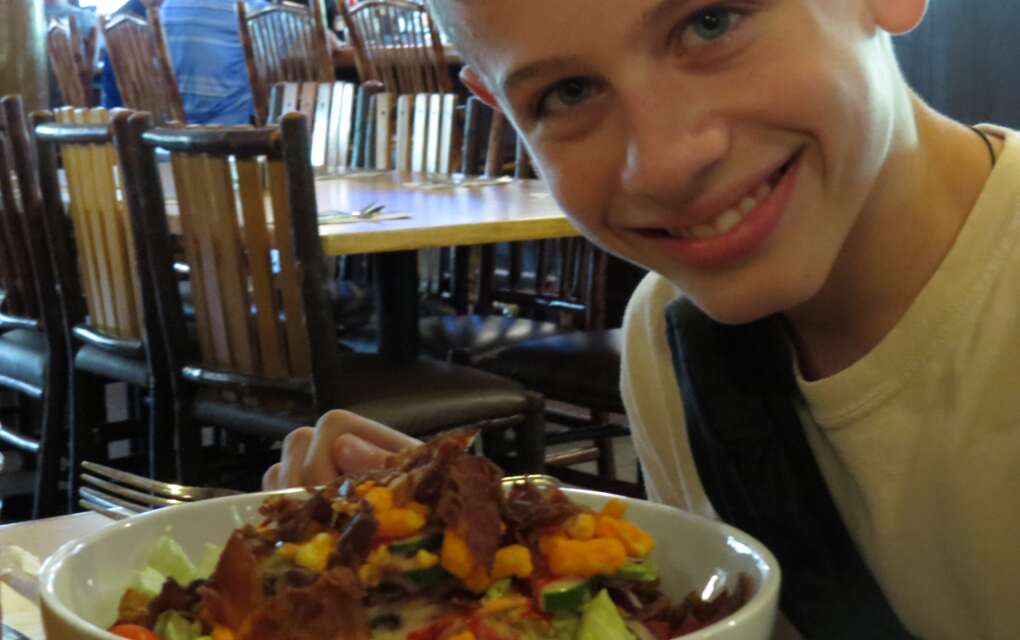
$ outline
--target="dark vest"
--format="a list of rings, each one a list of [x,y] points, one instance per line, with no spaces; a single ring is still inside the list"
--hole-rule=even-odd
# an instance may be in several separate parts
[[[741,326],[728,326],[714,321],[684,298],[667,307],[668,337],[681,390],[689,438],[699,475],[711,504],[723,520],[755,536],[776,555],[782,571],[781,610],[806,638],[824,640],[875,640],[911,638],[894,613],[849,536],[813,456],[794,405],[798,395],[789,355],[776,320],[768,319]]]

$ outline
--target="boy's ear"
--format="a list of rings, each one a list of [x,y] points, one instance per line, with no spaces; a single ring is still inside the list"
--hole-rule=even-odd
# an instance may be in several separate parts
[[[484,81],[474,69],[467,65],[462,67],[459,75],[462,82],[483,102],[495,110],[499,111],[501,110],[494,96],[487,86]]]
[[[876,23],[884,30],[894,35],[904,34],[914,29],[922,20],[927,10],[928,0],[869,0]]]

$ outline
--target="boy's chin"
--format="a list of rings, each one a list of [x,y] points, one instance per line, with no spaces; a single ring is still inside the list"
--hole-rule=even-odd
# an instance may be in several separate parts
[[[715,321],[727,325],[739,325],[748,324],[756,321],[788,310],[792,306],[787,303],[769,299],[767,295],[763,295],[736,299],[710,295],[706,296],[688,295],[697,307]]]

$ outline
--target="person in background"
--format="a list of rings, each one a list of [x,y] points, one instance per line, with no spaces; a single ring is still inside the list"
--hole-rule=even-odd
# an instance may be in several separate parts
[[[162,4],[161,13],[168,48],[189,124],[208,124],[229,125],[250,124],[253,114],[253,101],[244,54],[239,35],[235,0],[167,0]],[[249,6],[256,9],[265,6],[265,2],[248,2]]]

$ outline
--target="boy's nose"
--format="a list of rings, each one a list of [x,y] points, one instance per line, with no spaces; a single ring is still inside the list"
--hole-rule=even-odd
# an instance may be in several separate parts
[[[697,196],[701,183],[713,167],[726,155],[730,142],[730,136],[723,120],[677,107],[677,101],[654,100],[656,104],[644,103],[630,119],[625,161],[621,177],[622,188],[630,195],[646,198],[667,206],[676,205]]]

